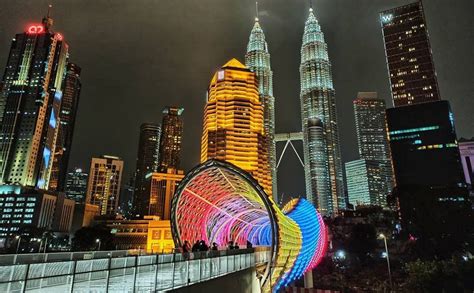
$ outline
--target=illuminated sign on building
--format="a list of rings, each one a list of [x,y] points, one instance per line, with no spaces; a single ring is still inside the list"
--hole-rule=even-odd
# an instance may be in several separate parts
[[[33,25],[28,27],[27,32],[30,34],[40,34],[44,32],[45,30],[44,31],[44,26],[40,25]]]
[[[384,23],[388,23],[392,21],[393,19],[393,15],[391,14],[385,14],[387,15],[382,15],[381,17],[381,21]]]
[[[224,79],[225,75],[224,70],[220,70],[222,71],[218,71],[218,81],[220,81]]]

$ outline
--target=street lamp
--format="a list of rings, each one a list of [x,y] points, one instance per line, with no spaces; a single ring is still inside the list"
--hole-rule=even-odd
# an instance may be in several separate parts
[[[21,237],[22,236],[18,235],[14,238],[17,239],[18,243],[17,242],[16,254],[18,254],[21,241]]]
[[[393,288],[391,272],[390,265],[389,254],[387,245],[387,241],[386,237],[382,232],[380,235],[379,233],[379,238],[384,240],[385,250],[386,257],[388,270],[389,280],[391,290]]]
[[[346,254],[344,250],[339,250],[337,251],[336,251],[335,255],[336,259],[341,260],[345,260],[346,256]]]
[[[96,243],[98,243],[98,247],[97,249],[99,252],[101,245],[101,241],[98,237],[96,240]]]

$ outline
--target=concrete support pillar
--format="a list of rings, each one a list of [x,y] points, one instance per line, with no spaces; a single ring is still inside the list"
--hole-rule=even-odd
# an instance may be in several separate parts
[[[309,271],[304,274],[304,287],[307,288],[313,288],[313,276],[312,271]]]

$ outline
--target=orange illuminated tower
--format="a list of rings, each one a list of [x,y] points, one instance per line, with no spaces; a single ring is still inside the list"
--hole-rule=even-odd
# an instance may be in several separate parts
[[[263,106],[259,96],[256,74],[251,71],[236,59],[232,59],[214,74],[208,89],[207,103],[205,107],[201,151],[201,163],[211,158],[229,162],[250,173],[264,189],[268,196],[272,196],[272,183],[269,162],[268,143],[264,131]]]

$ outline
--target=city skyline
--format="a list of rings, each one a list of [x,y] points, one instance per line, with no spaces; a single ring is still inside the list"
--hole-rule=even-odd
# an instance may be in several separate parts
[[[118,56],[129,46],[118,39],[125,28],[115,22],[122,13],[136,15],[142,13],[151,16],[139,8],[124,5],[114,6],[118,16],[91,14],[88,18],[97,29],[89,34],[84,33],[84,27],[76,27],[82,13],[90,13],[90,7],[73,7],[80,4],[62,4],[54,7],[55,29],[64,34],[72,49],[72,61],[81,64],[84,85],[70,165],[86,168],[91,157],[103,153],[112,153],[124,158],[127,175],[134,167],[138,125],[143,122],[159,122],[161,108],[169,103],[185,107],[185,127],[182,165],[186,171],[199,162],[199,140],[206,85],[213,71],[227,60],[235,56],[242,60],[254,16],[254,1],[239,4],[219,2],[223,8],[213,12],[205,12],[205,4],[192,14],[199,14],[207,26],[220,28],[198,34],[205,43],[211,41],[213,48],[198,44],[196,50],[190,50],[181,43],[194,38],[188,30],[182,30],[165,44],[161,42],[156,51],[172,59],[162,64],[163,58],[154,54],[140,57],[130,55],[128,60]],[[315,1],[313,7],[327,39],[330,58],[333,64],[334,81],[337,94],[339,126],[343,163],[356,158],[357,152],[354,122],[351,109],[354,95],[359,91],[376,91],[391,105],[378,12],[414,1],[393,1],[382,4],[364,0],[366,12],[350,9],[354,5],[344,1]],[[298,1],[284,9],[276,4],[260,2],[260,21],[264,28],[272,59],[276,104],[276,132],[299,131],[298,67],[302,33],[308,6],[307,1]],[[471,137],[472,121],[469,122],[469,99],[471,69],[461,67],[471,55],[453,52],[463,49],[461,44],[455,49],[443,43],[449,43],[454,28],[444,14],[445,10],[454,9],[458,11],[448,14],[468,23],[464,25],[458,23],[454,26],[468,27],[471,20],[461,18],[464,12],[469,10],[467,0],[464,9],[451,7],[447,1],[425,3],[427,21],[442,97],[452,102],[459,136]],[[24,5],[21,15],[7,4],[0,14],[12,14],[0,32],[0,42],[7,45],[15,33],[33,22],[39,22],[47,6],[47,2],[33,1]],[[160,27],[149,21],[132,19],[127,27],[141,32],[141,37],[131,36],[131,44],[147,37],[177,31],[174,26],[189,28],[185,22],[163,17],[171,23],[164,27]],[[281,168],[279,190],[287,194],[292,181],[300,183],[293,191],[304,194],[303,170],[294,159],[284,158]],[[97,117],[103,113],[92,109],[111,107],[111,112],[135,117],[132,124],[130,119],[103,121]],[[104,73],[115,70],[118,65],[134,75],[128,77],[129,90],[120,85],[120,80]],[[355,48],[348,48],[341,34],[345,34],[353,38],[366,38],[363,45],[354,44]],[[163,7],[163,13],[171,9],[188,17],[191,9],[179,9],[182,4],[175,4],[170,7]],[[170,64],[175,64],[176,69],[166,69],[155,78],[148,77],[150,69],[170,68]],[[0,64],[6,64],[7,49],[1,49]],[[185,56],[173,51],[176,47],[186,47]],[[202,61],[195,61],[186,54],[200,54]],[[223,40],[217,36],[233,33],[232,40]],[[289,30],[284,39],[277,32],[282,29]],[[361,20],[353,29],[348,26],[356,19]],[[452,84],[453,81],[466,85],[464,89]],[[69,16],[64,14],[66,10],[79,12]],[[469,39],[467,34],[465,39],[455,41],[468,44]],[[338,13],[344,20],[344,25],[335,17]],[[93,46],[95,40],[104,52]],[[90,36],[90,42],[81,43],[86,37]],[[96,61],[98,57],[105,58],[103,63]],[[170,81],[179,86],[168,87]],[[119,100],[116,106],[111,104],[112,100]],[[360,70],[353,70],[357,65],[362,66]],[[355,50],[360,55],[351,57]],[[150,9],[150,5],[143,6],[144,10]],[[283,22],[283,17],[289,17],[288,21]],[[357,73],[357,81],[351,81]],[[144,82],[153,87],[144,87]],[[102,5],[99,1],[95,10]],[[124,136],[129,143],[123,143]]]

